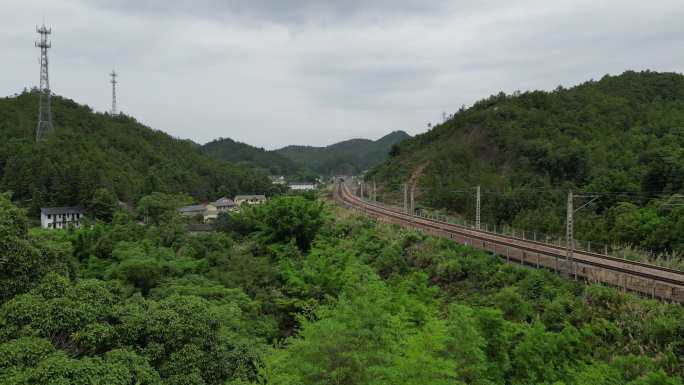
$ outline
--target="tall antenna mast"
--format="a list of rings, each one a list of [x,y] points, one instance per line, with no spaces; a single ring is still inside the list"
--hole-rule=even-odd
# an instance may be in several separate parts
[[[113,118],[117,113],[116,100],[116,86],[117,82],[116,77],[119,75],[113,70],[111,74],[110,75],[112,79],[111,78],[112,90],[112,103],[111,114]]]
[[[48,57],[48,49],[52,47],[48,37],[51,33],[51,28],[46,28],[44,22],[41,27],[36,27],[36,31],[40,36],[40,40],[35,42],[35,46],[39,48],[41,52],[40,57],[40,81],[39,90],[40,96],[38,121],[36,131],[36,141],[39,142],[43,140],[48,133],[53,131],[51,108],[51,93],[49,84]]]

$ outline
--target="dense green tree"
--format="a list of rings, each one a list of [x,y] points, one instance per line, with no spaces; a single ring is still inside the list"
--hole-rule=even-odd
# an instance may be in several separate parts
[[[418,204],[471,219],[475,217],[474,186],[482,187],[482,221],[492,225],[513,225],[519,229],[554,235],[563,234],[567,191],[572,190],[582,195],[600,194],[600,199],[578,213],[574,232],[579,240],[613,244],[629,244],[658,251],[680,250],[684,239],[681,232],[670,232],[669,224],[675,222],[676,210],[664,204],[668,197],[683,192],[684,184],[684,76],[676,73],[636,72],[628,71],[618,76],[605,76],[597,81],[590,81],[568,89],[561,87],[550,92],[534,91],[493,95],[455,113],[450,119],[426,132],[397,144],[391,157],[366,175],[366,179],[379,182],[382,200],[401,203],[402,186],[405,182],[416,183]]]
[[[53,119],[56,133],[40,143],[35,143],[35,121],[39,94],[34,91],[0,99],[0,191],[14,191],[14,197],[36,215],[40,207],[88,204],[99,188],[105,188],[121,200],[130,204],[136,203],[142,196],[156,192],[188,194],[197,200],[215,200],[221,195],[233,196],[242,193],[266,192],[271,185],[266,172],[254,169],[250,166],[233,164],[203,154],[197,145],[187,140],[176,139],[161,131],[150,129],[128,116],[119,116],[114,120],[108,114],[96,113],[89,107],[58,96],[52,97]]]
[[[181,207],[192,203],[192,198],[183,194],[168,194],[155,192],[141,198],[136,207],[138,217],[142,219],[146,223],[150,223],[159,224],[162,220],[167,221],[175,214],[175,210]]]
[[[108,190],[103,188],[95,189],[92,199],[88,202],[87,211],[90,216],[95,219],[109,222],[113,219],[114,213],[118,207],[118,198]]]
[[[25,214],[4,196],[0,200],[0,237],[3,299],[0,303],[0,384],[190,384],[213,385],[346,383],[350,384],[527,384],[582,385],[587,384],[680,385],[684,367],[684,311],[681,306],[639,298],[605,286],[580,284],[548,272],[506,264],[498,257],[441,239],[344,213],[333,219],[319,202],[302,196],[287,196],[232,216],[245,225],[241,232],[194,234],[175,224],[172,208],[168,224],[160,213],[160,224],[139,224],[126,213],[118,210],[110,221],[65,231],[28,229]],[[641,221],[643,208],[622,206],[608,214],[609,220],[625,223],[624,230]],[[682,216],[675,207],[670,218]]]
[[[223,212],[219,213],[215,224],[218,231],[226,233],[235,233],[245,235],[250,231],[250,224],[244,216]]]
[[[332,383],[357,384],[386,383],[411,383],[415,380],[428,384],[445,384],[455,379],[454,364],[437,356],[445,349],[446,331],[444,325],[432,320],[421,320],[428,323],[417,336],[411,328],[410,313],[403,308],[401,294],[394,295],[373,273],[365,269],[353,269],[348,276],[352,281],[335,306],[318,308],[312,320],[302,319],[302,328],[298,336],[290,340],[285,350],[274,352],[267,360],[262,374],[269,383],[280,384],[309,384]],[[416,372],[415,364],[423,367]],[[408,354],[402,354],[405,348]],[[414,371],[409,374],[409,367]]]
[[[251,218],[262,233],[274,242],[286,242],[293,241],[303,251],[307,251],[324,222],[324,209],[321,203],[308,200],[299,196],[286,196],[274,199],[264,204],[255,207],[245,215]]]
[[[70,270],[70,250],[62,244],[46,241],[37,244],[28,234],[28,221],[24,210],[18,208],[12,204],[7,194],[0,194],[0,304],[18,294],[26,292],[31,288],[47,273],[51,271],[57,271],[67,275]]]

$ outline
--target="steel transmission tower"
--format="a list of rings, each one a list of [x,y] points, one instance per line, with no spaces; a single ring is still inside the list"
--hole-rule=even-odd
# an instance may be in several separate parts
[[[36,27],[36,31],[40,36],[40,40],[35,42],[35,46],[41,49],[40,64],[40,81],[39,90],[40,96],[38,121],[36,131],[36,142],[42,141],[48,133],[53,131],[51,108],[51,93],[49,84],[48,57],[48,49],[52,47],[48,37],[51,33],[51,28],[47,28],[44,24],[40,27]]]
[[[118,76],[114,69],[110,75],[111,76],[112,92],[112,103],[111,114],[113,118],[117,113],[116,100],[116,86],[117,82],[116,77]]]

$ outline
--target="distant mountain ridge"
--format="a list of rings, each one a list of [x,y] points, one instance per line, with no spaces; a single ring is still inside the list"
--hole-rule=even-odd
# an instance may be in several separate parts
[[[325,147],[303,146],[288,146],[274,151],[289,159],[304,165],[314,171],[323,174],[354,174],[367,169],[381,162],[387,158],[393,146],[412,137],[404,131],[394,131],[375,141],[367,139],[352,139],[336,143]]]
[[[227,138],[219,138],[201,146],[201,151],[206,154],[222,160],[236,163],[240,162],[244,162],[253,166],[267,170],[272,174],[276,175],[292,175],[296,174],[302,170],[303,166],[292,160],[278,153]]]

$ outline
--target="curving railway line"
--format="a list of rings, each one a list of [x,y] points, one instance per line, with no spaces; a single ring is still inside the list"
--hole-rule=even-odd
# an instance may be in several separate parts
[[[463,226],[410,215],[399,209],[385,206],[363,200],[352,194],[346,184],[340,183],[335,186],[335,199],[341,205],[358,211],[382,221],[418,230],[491,252],[504,258],[508,261],[533,267],[550,269],[566,276],[594,283],[603,283],[651,297],[680,303],[684,303],[684,272],[654,265],[583,251],[574,251],[572,259],[568,261],[565,248],[540,242],[526,240]]]

